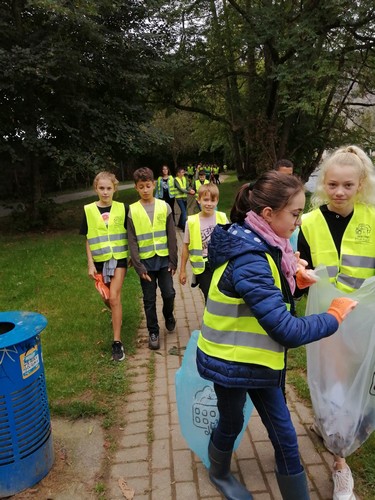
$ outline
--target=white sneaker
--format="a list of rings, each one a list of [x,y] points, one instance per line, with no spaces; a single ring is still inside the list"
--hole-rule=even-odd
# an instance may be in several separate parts
[[[333,481],[334,485],[333,500],[357,500],[353,492],[354,482],[350,468],[348,466],[341,470],[334,470],[332,476]]]

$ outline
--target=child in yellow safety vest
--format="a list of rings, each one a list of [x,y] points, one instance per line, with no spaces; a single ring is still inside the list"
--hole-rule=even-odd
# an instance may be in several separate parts
[[[373,163],[363,150],[356,145],[341,147],[325,158],[320,167],[315,192],[311,199],[312,210],[303,216],[303,221],[298,238],[298,248],[301,258],[305,260],[311,269],[321,265],[326,265],[330,278],[335,287],[344,292],[351,293],[360,288],[365,280],[375,276],[375,179]],[[353,477],[344,457],[337,455],[337,451],[334,455],[334,461],[332,477],[334,485],[333,500],[355,500]],[[338,383],[332,386],[332,392],[339,403],[338,408],[343,404],[340,388],[340,360],[329,356],[329,367],[336,366]],[[363,377],[363,368],[358,359],[351,360],[350,354],[345,360],[345,366],[359,378]],[[327,360],[319,359],[321,370],[326,373]],[[310,429],[321,435],[318,420]],[[339,436],[343,443],[346,436]]]
[[[201,209],[198,198],[198,192],[200,187],[205,184],[209,184],[209,180],[206,179],[206,175],[204,170],[200,170],[198,173],[198,178],[195,182],[195,196],[197,205],[200,211]]]
[[[163,302],[162,312],[164,317],[166,330],[171,333],[175,329],[176,321],[173,313],[174,307],[175,291],[173,285],[173,279],[177,266],[177,246],[175,226],[170,206],[164,201],[154,197],[155,183],[153,173],[149,168],[139,168],[134,173],[135,188],[140,196],[140,200],[130,205],[127,224],[129,245],[133,266],[139,276],[143,294],[143,301],[149,338],[149,349],[154,350],[160,349],[159,328],[156,306],[156,292],[159,285]]]
[[[88,262],[88,274],[91,279],[99,281],[101,286],[99,290],[106,305],[111,309],[113,334],[112,357],[113,361],[121,361],[125,359],[125,354],[121,338],[122,312],[121,291],[127,268],[128,246],[126,226],[127,214],[127,207],[122,203],[113,201],[113,197],[119,183],[114,174],[103,171],[96,175],[93,184],[94,189],[98,195],[99,200],[84,206],[84,215],[79,233],[86,236],[86,251]]]
[[[189,216],[186,225],[181,259],[181,263],[179,279],[181,284],[185,285],[187,280],[186,275],[186,264],[189,259],[192,267],[193,275],[192,286],[199,286],[204,296],[206,303],[212,275],[207,256],[208,252],[208,246],[214,227],[218,224],[225,224],[228,222],[226,214],[215,210],[219,199],[219,191],[216,185],[210,183],[201,185],[198,191],[198,201],[201,207],[201,212],[197,214]]]

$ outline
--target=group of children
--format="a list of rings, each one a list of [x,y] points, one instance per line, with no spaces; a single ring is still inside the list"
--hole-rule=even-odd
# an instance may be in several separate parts
[[[211,276],[207,259],[208,243],[215,224],[227,222],[225,214],[216,210],[219,194],[217,186],[205,180],[204,171],[197,180],[195,185],[196,191],[189,189],[186,184],[185,172],[183,168],[178,169],[176,179],[172,177],[167,166],[162,167],[162,176],[155,182],[152,170],[148,168],[137,169],[133,174],[136,191],[139,195],[139,200],[128,207],[112,199],[117,189],[118,181],[113,173],[103,171],[95,177],[93,185],[99,200],[85,206],[80,233],[86,236],[86,250],[88,262],[88,276],[94,280],[100,280],[101,286],[97,287],[112,314],[113,341],[112,346],[112,360],[122,362],[125,358],[125,353],[121,338],[122,312],[121,292],[130,256],[132,265],[139,276],[143,294],[143,302],[149,336],[149,349],[156,350],[160,348],[160,329],[156,309],[156,290],[160,288],[163,304],[162,311],[167,331],[173,332],[176,324],[174,309],[175,290],[173,284],[173,277],[176,271],[178,258],[174,214],[172,200],[177,199],[181,211],[181,215],[178,226],[185,232],[180,271],[180,283],[186,284],[186,263],[190,259],[194,277],[192,286],[199,286],[206,299]],[[195,195],[200,212],[187,218],[186,194]]]
[[[371,230],[375,223],[375,177],[372,162],[360,148],[351,146],[334,151],[322,164],[313,201],[313,210],[303,218],[305,203],[304,185],[290,171],[267,171],[254,183],[244,185],[238,193],[231,212],[231,224],[227,224],[226,214],[216,210],[219,195],[217,185],[203,183],[197,190],[200,213],[188,217],[185,229],[179,279],[183,286],[187,281],[186,264],[190,259],[195,283],[202,289],[206,303],[197,350],[197,367],[201,376],[213,382],[219,411],[219,420],[209,443],[209,479],[225,498],[252,500],[252,494],[229,472],[234,443],[242,428],[245,397],[249,394],[267,430],[275,451],[277,483],[284,500],[310,499],[306,475],[300,460],[296,434],[282,389],[285,378],[285,353],[288,348],[304,345],[334,334],[343,320],[356,307],[356,302],[347,297],[335,298],[326,312],[301,318],[295,317],[293,297],[298,289],[306,289],[316,281],[312,269],[320,264],[328,266],[332,282],[346,293],[359,288],[365,279],[375,275],[375,232]],[[109,300],[114,330],[113,359],[120,361],[124,355],[120,339],[121,315],[120,291],[125,275],[129,247],[133,264],[140,277],[151,350],[160,348],[158,320],[156,314],[156,287],[160,286],[166,330],[171,331],[175,329],[173,276],[177,268],[177,243],[171,207],[159,198],[154,198],[155,183],[152,171],[143,167],[134,173],[135,187],[141,199],[127,208],[111,200],[118,184],[113,175],[102,171],[93,183],[100,200],[85,207],[85,221],[80,232],[87,235],[88,274],[92,278],[101,272],[109,288]],[[335,500],[355,500],[352,475],[344,458],[335,456],[333,476]],[[299,227],[298,246],[301,254],[295,253],[290,243],[291,236]],[[366,243],[355,235],[364,224],[368,229]]]

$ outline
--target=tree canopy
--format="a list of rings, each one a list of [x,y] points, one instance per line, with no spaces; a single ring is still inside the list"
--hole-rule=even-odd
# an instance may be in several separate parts
[[[153,12],[150,2],[107,0],[86,1],[6,0],[0,5],[0,64],[3,69],[0,79],[0,127],[2,163],[13,164],[14,182],[19,168],[27,171],[35,189],[41,191],[40,172],[43,171],[43,177],[54,176],[58,183],[69,177],[85,176],[94,168],[110,168],[123,154],[139,152],[147,141],[147,135],[141,125],[151,119],[150,109],[145,105],[149,89],[149,79],[158,63],[159,55],[168,39],[166,30],[163,38],[154,35],[151,28]],[[159,34],[163,33],[164,25],[159,23]],[[38,198],[41,194],[36,192],[34,197]]]
[[[238,172],[253,176],[272,165],[276,159],[286,157],[293,160],[303,177],[307,178],[319,161],[324,150],[355,138],[364,147],[372,147],[375,138],[367,131],[355,126],[358,106],[373,106],[374,79],[375,9],[372,1],[334,0],[330,2],[310,1],[232,0],[203,0],[199,2],[186,0],[179,2],[179,30],[174,53],[168,55],[170,66],[168,77],[162,74],[156,85],[157,101],[178,109],[200,114],[206,121],[217,122],[226,133],[228,153]]]
[[[294,161],[297,171],[306,179],[319,161],[324,150],[348,142],[355,142],[367,149],[373,148],[372,115],[363,111],[374,106],[374,81],[375,8],[371,0],[333,0],[329,2],[314,0],[175,0],[128,0],[4,0],[0,5],[0,64],[3,70],[0,76],[0,159],[2,175],[6,174],[13,192],[32,194],[34,202],[41,197],[44,185],[49,182],[56,186],[87,178],[97,169],[112,168],[127,157],[165,149],[176,164],[185,156],[204,151],[214,152],[238,171],[239,176],[254,177],[283,156]]]

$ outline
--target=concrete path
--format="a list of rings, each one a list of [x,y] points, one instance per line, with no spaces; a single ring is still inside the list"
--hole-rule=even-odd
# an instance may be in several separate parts
[[[171,334],[163,330],[164,324],[161,320],[161,351],[150,351],[147,346],[148,334],[144,320],[139,331],[139,348],[136,355],[127,359],[129,374],[132,378],[132,392],[123,403],[123,417],[124,425],[118,436],[118,449],[114,456],[107,488],[107,498],[114,500],[127,498],[123,493],[120,486],[125,481],[128,487],[135,490],[135,500],[195,500],[202,499],[219,500],[220,496],[208,480],[207,470],[197,456],[190,451],[180,431],[176,404],[175,385],[175,374],[182,361],[183,351],[193,330],[199,329],[204,308],[203,297],[199,289],[179,285],[178,272],[174,280],[176,292],[176,302],[175,313],[177,321],[176,331]],[[255,500],[281,500],[273,471],[274,467],[273,450],[265,430],[257,415],[254,411],[241,443],[232,460],[232,469],[252,493]],[[297,397],[292,388],[287,387],[288,403],[298,436],[302,460],[308,475],[311,500],[332,500],[332,485],[330,469],[333,459],[309,428],[313,420],[312,412]],[[148,369],[152,355],[155,361],[155,371],[154,382],[150,381]],[[161,319],[161,299],[159,295],[158,302],[158,315]],[[178,231],[178,244],[182,244],[182,232]]]

